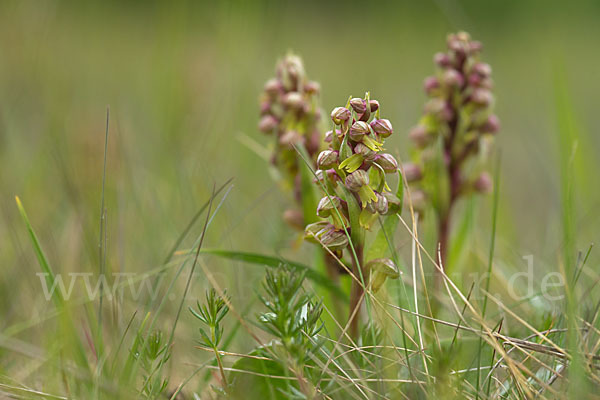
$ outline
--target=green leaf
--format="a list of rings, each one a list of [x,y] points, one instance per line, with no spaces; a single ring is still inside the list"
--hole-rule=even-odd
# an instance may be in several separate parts
[[[393,237],[400,219],[395,215],[390,215],[385,217],[384,221],[375,238],[369,247],[366,253],[366,260],[373,260],[373,259],[386,257],[388,251],[391,252],[390,243],[393,243]]]
[[[15,197],[15,198],[18,209],[25,224],[35,251],[36,256],[42,270],[46,275],[45,277],[49,287],[52,288],[55,280],[55,275],[50,266],[46,256],[42,248],[35,232],[29,220],[25,210],[18,196]],[[58,308],[62,306],[64,302],[61,291],[56,289],[52,294],[52,297]]]
[[[400,201],[398,214],[401,214],[403,206],[403,202],[404,198],[403,199],[404,187],[404,182],[402,173],[400,169],[398,171],[398,186],[396,194],[397,197]]]
[[[200,253],[214,255],[232,260],[241,261],[250,264],[268,266],[266,267],[276,268],[282,265],[288,265],[293,268],[306,272],[306,277],[316,284],[325,288],[342,300],[347,301],[347,295],[337,286],[326,277],[318,272],[307,266],[302,264],[274,256],[270,256],[254,253],[236,251],[232,251],[220,249],[201,249]]]
[[[340,161],[342,162],[344,161],[352,155],[352,151],[348,145],[348,136],[350,135],[345,134],[340,147],[339,156]]]
[[[364,229],[361,228],[360,223],[360,217],[361,209],[357,201],[352,192],[351,192],[344,186],[342,186],[344,199],[347,203],[350,222],[351,232],[351,238],[353,245],[357,247],[361,246],[364,241]]]

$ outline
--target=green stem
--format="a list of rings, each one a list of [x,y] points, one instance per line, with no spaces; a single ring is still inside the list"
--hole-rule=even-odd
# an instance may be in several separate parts
[[[213,347],[213,352],[214,350],[216,360],[219,368],[222,380],[222,385],[224,390],[227,391],[228,385],[227,379],[223,368],[221,357],[217,348],[218,347]]]
[[[363,245],[360,245],[356,247],[356,257],[352,259],[353,267],[353,273],[357,279],[352,280],[349,311],[350,325],[350,336],[355,339],[358,338],[358,326],[360,313],[359,309],[352,317],[354,310],[360,307],[364,293],[364,288],[361,281],[368,282],[362,270],[363,258],[363,251],[364,253]]]

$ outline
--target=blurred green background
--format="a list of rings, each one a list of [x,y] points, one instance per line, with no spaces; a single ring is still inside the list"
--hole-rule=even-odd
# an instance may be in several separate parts
[[[600,1],[450,1],[441,0],[414,2],[281,2],[277,1],[231,2],[100,2],[4,1],[0,4],[0,311],[0,332],[31,320],[34,327],[17,331],[20,338],[42,347],[47,323],[37,323],[53,306],[41,296],[37,262],[13,198],[19,194],[55,271],[98,272],[98,241],[106,106],[111,106],[106,195],[109,271],[144,272],[160,265],[175,240],[214,187],[233,177],[235,185],[211,226],[205,246],[283,255],[309,263],[311,258],[289,247],[295,236],[279,219],[288,202],[269,174],[267,163],[239,140],[246,135],[267,146],[270,140],[257,132],[258,97],[264,82],[274,74],[275,61],[291,49],[303,57],[309,78],[321,82],[323,109],[327,112],[353,95],[362,96],[367,89],[382,105],[382,114],[393,122],[395,133],[386,144],[390,152],[409,158],[408,130],[418,121],[425,97],[422,91],[422,79],[433,72],[432,54],[444,49],[447,33],[463,29],[484,43],[483,59],[492,65],[498,112],[503,126],[496,140],[503,159],[497,261],[512,272],[526,268],[522,255],[534,255],[536,270],[559,270],[561,208],[558,116],[567,114],[578,145],[573,161],[577,244],[583,250],[599,237],[600,219],[598,96],[600,89]],[[206,257],[206,264],[239,304],[251,297],[263,273],[260,269]],[[491,199],[480,199],[469,251],[485,259],[489,240]],[[189,351],[195,333],[186,314],[174,350],[193,360],[196,354]],[[137,304],[128,304],[121,316],[112,316],[115,327],[125,324]],[[557,110],[556,87],[565,87],[571,103]],[[585,275],[596,277],[598,253],[593,251]],[[192,297],[198,296],[206,283],[202,276],[193,282]],[[0,369],[9,369],[14,361],[8,356]],[[406,232],[398,246],[409,248]]]

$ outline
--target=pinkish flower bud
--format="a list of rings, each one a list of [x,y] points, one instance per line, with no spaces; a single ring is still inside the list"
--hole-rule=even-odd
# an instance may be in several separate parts
[[[305,143],[306,149],[309,155],[313,155],[315,154],[320,150],[322,137],[321,133],[315,127],[315,129],[311,134],[307,134],[306,145]]]
[[[439,52],[434,55],[434,61],[439,67],[444,68],[451,66],[452,62],[449,56],[445,53]]]
[[[492,114],[488,118],[484,124],[481,129],[482,132],[487,133],[496,133],[500,128],[500,122],[497,116]]]
[[[359,115],[362,115],[366,110],[367,104],[366,106],[366,101],[360,98],[352,98],[350,101],[350,105],[355,112]]]
[[[285,95],[283,99],[283,103],[288,107],[294,109],[300,109],[304,106],[304,102],[303,97],[300,93],[296,92],[290,92]]]
[[[362,143],[358,143],[354,148],[354,153],[356,154],[360,154],[363,158],[364,160],[371,161],[375,158],[376,154],[377,153],[366,146]]]
[[[426,147],[431,141],[432,135],[429,133],[424,125],[418,125],[413,127],[409,133],[409,138],[414,142],[417,147],[422,148]]]
[[[387,173],[395,173],[398,169],[398,163],[396,159],[391,155],[386,153],[382,153],[377,155],[375,162]]]
[[[320,238],[321,243],[330,250],[333,251],[342,250],[348,246],[348,239],[345,232],[342,230],[337,230],[331,229],[322,234]]]
[[[486,63],[480,62],[474,64],[471,70],[471,73],[479,76],[482,78],[486,78],[490,76],[492,71],[490,65]]]
[[[284,145],[285,146],[297,145],[299,143],[303,143],[304,139],[304,137],[302,134],[295,130],[289,130],[284,133],[284,134],[280,136],[279,140],[280,144]]]
[[[376,192],[377,202],[372,203],[374,202],[368,203],[374,205],[374,209],[378,214],[383,215],[387,214],[389,209],[388,201],[387,198],[382,195]]]
[[[483,80],[480,75],[474,74],[472,74],[468,76],[468,84],[473,87],[477,87],[481,86]]]
[[[471,41],[469,45],[471,55],[481,51],[483,48],[483,46],[481,42],[477,41]]]
[[[386,138],[393,134],[393,130],[392,125],[390,121],[386,119],[379,119],[372,121],[370,125],[374,132],[381,136],[381,137]]]
[[[319,202],[317,209],[317,215],[320,217],[325,218],[330,216],[337,211],[336,210],[341,211],[342,204],[342,200],[338,197],[334,196],[324,196]]]
[[[479,84],[480,87],[486,89],[490,90],[492,89],[494,85],[492,79],[488,78],[484,79],[482,79]]]
[[[358,192],[362,187],[369,184],[369,177],[367,172],[363,170],[357,170],[347,176],[345,180],[345,184],[348,189],[354,192]]]
[[[325,183],[326,178],[330,180],[333,184],[337,184],[337,181],[340,179],[334,169],[330,169],[328,170],[318,170],[315,172],[316,178],[314,181],[315,183],[322,182],[320,183]]]
[[[492,191],[493,185],[492,179],[488,173],[486,172],[482,172],[478,177],[473,184],[473,188],[478,192],[484,194],[490,193]]]
[[[331,143],[334,137],[334,135],[333,130],[330,130],[325,133],[325,139],[324,137],[325,142]],[[336,130],[336,135],[338,138],[341,134],[341,131],[337,129]]]
[[[432,76],[428,77],[426,77],[424,81],[424,89],[426,93],[426,94],[431,95],[434,91],[440,87],[439,81],[436,77]]]
[[[370,107],[370,111],[373,112],[377,111],[379,108],[379,102],[376,100],[370,100],[369,103]]]
[[[310,95],[318,94],[320,91],[320,85],[318,82],[312,81],[308,81],[304,86],[304,92]]]
[[[444,121],[449,121],[453,118],[454,114],[452,107],[444,100],[440,98],[433,98],[426,103],[425,108],[425,112],[432,114]]]
[[[343,107],[336,107],[331,113],[331,117],[333,121],[336,125],[340,125],[346,122],[350,119],[351,115],[351,113],[347,108]]]
[[[486,89],[480,88],[476,89],[475,89],[471,95],[471,100],[472,102],[481,106],[489,106],[493,101],[493,97],[490,91]]]
[[[366,122],[362,121],[358,121],[353,123],[350,129],[349,133],[350,137],[353,141],[358,142],[362,141],[362,137],[369,134],[370,130],[369,126]]]
[[[413,163],[407,163],[403,165],[404,173],[405,178],[408,183],[410,183],[418,181],[423,178],[422,177],[422,169],[417,165]]]
[[[324,150],[318,155],[317,162],[317,167],[322,170],[333,168],[338,162],[338,152],[333,150]]]
[[[445,85],[449,87],[461,87],[464,83],[464,79],[462,75],[457,71],[454,69],[448,69],[444,72],[443,76],[443,80]]]
[[[258,127],[261,132],[266,133],[271,133],[278,125],[278,120],[274,117],[270,115],[266,115],[260,119]]]
[[[271,113],[271,108],[272,104],[271,102],[267,100],[268,101],[262,101],[260,105],[260,116]]]
[[[303,215],[301,211],[296,209],[289,209],[284,211],[283,216],[284,221],[290,226],[301,231],[304,227],[304,220]]]
[[[272,98],[276,96],[282,92],[283,91],[283,87],[281,83],[278,79],[274,78],[273,78],[266,82],[266,83],[264,87],[264,91]]]

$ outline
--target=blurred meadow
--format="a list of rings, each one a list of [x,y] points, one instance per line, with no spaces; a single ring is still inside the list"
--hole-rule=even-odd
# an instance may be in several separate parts
[[[0,375],[37,387],[41,376],[49,376],[49,391],[61,392],[60,379],[47,359],[60,358],[53,302],[47,302],[41,291],[38,261],[14,199],[19,196],[54,272],[98,272],[104,145],[107,106],[110,110],[105,192],[106,222],[106,272],[149,273],[162,265],[171,247],[214,189],[233,177],[232,186],[207,232],[204,247],[278,255],[310,265],[312,246],[298,243],[298,236],[280,218],[288,201],[269,172],[269,163],[249,143],[268,147],[271,140],[258,132],[258,97],[265,81],[273,75],[276,61],[291,50],[303,58],[308,77],[321,83],[321,102],[325,112],[368,90],[382,103],[382,110],[394,125],[395,134],[385,146],[402,161],[411,158],[407,133],[420,117],[424,103],[423,78],[433,72],[432,54],[444,48],[447,33],[465,29],[484,44],[483,58],[493,67],[497,114],[503,123],[496,142],[501,155],[501,182],[492,292],[511,302],[501,283],[513,273],[528,270],[524,256],[532,255],[535,275],[561,270],[564,257],[564,184],[571,190],[574,249],[585,251],[600,235],[600,136],[598,132],[598,96],[600,92],[600,2],[521,1],[321,2],[232,1],[200,2],[141,2],[7,1],[0,2]],[[203,255],[175,333],[169,372],[174,387],[211,355],[195,348],[198,330],[187,310],[209,285],[202,272],[205,267],[231,296],[232,305],[251,319],[255,313],[253,300],[265,270],[259,267]],[[463,290],[468,292],[471,272],[486,268],[491,226],[491,196],[474,199],[467,241],[452,272]],[[126,298],[104,304],[105,335],[124,330],[135,310],[139,320],[149,311],[145,303],[137,304]],[[171,329],[186,282],[183,275],[158,318],[158,328]],[[83,338],[93,329],[97,303],[72,307]],[[590,283],[600,278],[598,250],[593,250],[581,276]],[[237,335],[229,350],[247,353],[253,346],[252,337]],[[410,237],[401,226],[397,246],[408,261]],[[190,248],[202,230],[200,221],[178,250]],[[539,315],[533,302],[514,306],[526,315]],[[180,264],[172,263],[165,273],[174,274]],[[435,237],[425,236],[433,254]]]

